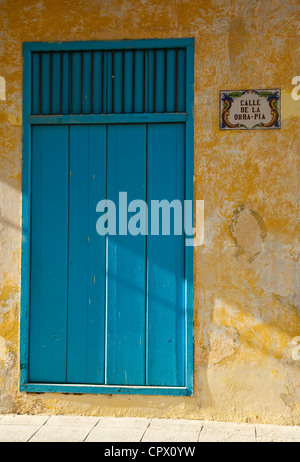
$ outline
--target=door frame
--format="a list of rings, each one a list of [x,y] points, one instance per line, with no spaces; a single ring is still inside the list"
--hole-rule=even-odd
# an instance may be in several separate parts
[[[29,383],[28,378],[29,348],[29,317],[30,295],[30,254],[31,220],[31,126],[38,124],[78,124],[139,123],[184,122],[186,126],[185,200],[193,201],[194,155],[194,123],[193,119],[194,105],[194,38],[185,38],[183,39],[159,39],[112,41],[94,41],[49,43],[43,42],[29,42],[23,43],[23,146],[22,169],[22,234],[21,257],[21,300],[20,323],[20,391],[40,393],[47,392],[80,393],[115,394],[174,395],[189,396],[193,394],[193,246],[185,246],[185,387],[134,386],[69,384],[37,383]],[[127,49],[175,48],[179,46],[186,49],[186,113],[135,114],[67,115],[35,116],[31,115],[32,87],[31,77],[32,57],[32,52],[47,51],[59,51]]]

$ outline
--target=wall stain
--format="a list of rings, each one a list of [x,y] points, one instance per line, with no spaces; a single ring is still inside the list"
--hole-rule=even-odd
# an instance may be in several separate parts
[[[242,203],[235,209],[233,213],[231,222],[228,228],[231,236],[234,242],[236,248],[235,257],[237,258],[247,252],[249,253],[249,251],[245,249],[245,244],[242,245],[237,236],[236,230],[238,225],[242,222],[243,213],[248,209],[252,217],[255,219],[258,226],[257,230],[252,231],[246,224],[241,231],[245,238],[249,240],[251,232],[255,233],[255,232],[259,231],[260,240],[264,241],[267,237],[267,230],[266,225],[263,219],[257,211],[247,204]],[[253,252],[252,251],[252,255],[248,258],[248,262],[252,263],[260,252],[261,251]]]
[[[238,65],[238,58],[244,51],[246,40],[246,27],[243,19],[239,17],[231,21],[229,28],[228,39],[228,45],[230,64],[233,69]]]

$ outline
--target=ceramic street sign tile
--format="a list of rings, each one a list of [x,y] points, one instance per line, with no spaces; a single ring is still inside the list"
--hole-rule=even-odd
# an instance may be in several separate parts
[[[220,130],[245,129],[280,129],[280,108],[281,96],[280,89],[273,89],[271,90],[246,90],[224,91],[220,91]]]

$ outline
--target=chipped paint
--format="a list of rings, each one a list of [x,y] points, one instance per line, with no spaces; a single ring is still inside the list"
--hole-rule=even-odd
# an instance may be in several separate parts
[[[6,101],[0,101],[0,156],[1,160],[0,185],[0,412],[131,416],[199,418],[286,424],[300,424],[300,361],[292,359],[293,339],[300,335],[299,280],[299,209],[297,205],[299,190],[299,148],[300,102],[292,99],[292,78],[299,73],[299,0],[233,0],[229,2],[225,0],[83,0],[76,2],[69,0],[1,0],[0,5],[0,74],[6,81]],[[20,301],[22,129],[22,41],[112,40],[171,37],[195,37],[195,160],[194,181],[195,199],[205,201],[205,235],[203,244],[194,250],[194,397],[72,395],[54,394],[26,394],[18,391],[19,369],[18,363]],[[239,88],[281,88],[282,104],[282,128],[274,131],[222,132],[218,130],[219,90]]]
[[[0,100],[5,101],[6,99],[6,82],[4,77],[0,76]]]
[[[224,359],[233,355],[236,349],[239,345],[239,341],[237,332],[234,328],[230,327],[214,327],[210,334],[210,346],[208,364],[216,364]]]
[[[0,361],[5,361],[7,356],[7,351],[5,338],[4,337],[0,337]]]

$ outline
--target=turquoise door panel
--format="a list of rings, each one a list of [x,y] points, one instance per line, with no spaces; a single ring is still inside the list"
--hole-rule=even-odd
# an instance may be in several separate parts
[[[107,296],[107,383],[123,385],[145,385],[145,277],[146,265],[145,258],[146,236],[141,235],[135,236],[127,234],[108,235],[107,241],[108,261]],[[113,125],[108,127],[107,165],[107,197],[114,201],[119,211],[119,192],[126,192],[128,203],[133,200],[138,199],[146,200],[146,125]],[[122,225],[121,232],[125,234],[129,215],[124,217],[125,227],[117,217],[117,230]]]
[[[32,219],[30,307],[29,380],[33,382],[65,382],[66,376],[67,303],[68,299],[68,126],[40,126],[33,128],[32,159]]]
[[[99,199],[106,196],[106,126],[96,126],[83,125],[81,126],[70,126],[69,206],[69,249],[68,284],[68,325],[67,348],[67,383],[104,383],[105,311],[105,237],[98,235],[96,231],[96,205]]]
[[[148,287],[147,310],[148,333],[147,346],[147,361],[148,365],[147,384],[153,386],[184,386],[185,380],[185,334],[184,330],[185,322],[185,307],[184,238],[184,234],[175,235],[174,222],[174,213],[171,209],[170,216],[170,235],[163,235],[162,220],[158,235],[150,234],[147,239],[147,281]],[[179,201],[177,205],[183,212],[184,198],[185,140],[185,124],[150,124],[148,128],[148,170],[147,193],[148,203],[153,200]],[[150,228],[152,224],[150,215]]]

